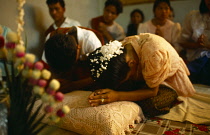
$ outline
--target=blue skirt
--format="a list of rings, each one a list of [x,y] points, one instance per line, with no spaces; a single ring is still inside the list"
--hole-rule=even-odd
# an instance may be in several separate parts
[[[204,56],[202,57],[201,57],[193,61],[188,63],[187,66],[190,72],[190,76],[189,77],[192,83],[202,84],[209,85],[210,85],[210,58],[206,57],[208,56]]]

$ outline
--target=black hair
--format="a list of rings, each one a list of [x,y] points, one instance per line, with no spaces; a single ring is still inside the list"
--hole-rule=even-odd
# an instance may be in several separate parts
[[[107,0],[105,3],[105,7],[110,6],[108,5],[112,5],[116,7],[117,11],[117,15],[123,12],[123,6],[121,1],[119,0]]]
[[[153,5],[153,11],[155,11],[155,10],[159,4],[163,2],[167,4],[170,8],[171,9],[170,1],[168,0],[155,0],[154,4]]]
[[[72,35],[60,33],[57,33],[51,37],[45,42],[45,46],[44,51],[45,49],[45,55],[47,62],[49,65],[52,71],[56,73],[60,73],[70,71],[70,69],[72,69],[76,61],[77,49],[77,45],[76,40]]]
[[[138,9],[134,9],[130,14],[130,17],[132,17],[135,12],[138,12],[142,17],[142,22],[144,22],[144,18],[145,18],[142,10]]]
[[[200,13],[203,14],[210,12],[209,11],[209,10],[205,2],[205,0],[201,0],[199,8]]]
[[[92,74],[92,77],[101,88],[106,88],[115,89],[120,85],[121,81],[122,81],[126,78],[127,74],[130,69],[127,63],[126,62],[125,55],[126,57],[127,52],[125,48],[123,49],[123,53],[114,57],[109,60],[111,61],[103,61],[103,63],[104,63],[108,62],[107,69],[102,72],[98,79],[96,76],[98,72],[96,71],[98,70],[102,67],[101,66],[102,61],[101,63],[100,57],[103,55],[101,53],[97,53],[100,48],[98,48],[88,56],[88,60],[90,67],[90,69],[94,69],[95,70],[91,70]],[[94,59],[97,59],[97,63],[93,63],[90,61]]]
[[[64,8],[65,8],[65,4],[64,0],[48,0],[46,1],[47,5],[49,5],[59,3],[60,3],[60,5]]]

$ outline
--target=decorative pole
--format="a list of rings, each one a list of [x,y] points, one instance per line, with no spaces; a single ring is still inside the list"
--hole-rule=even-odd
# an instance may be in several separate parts
[[[24,29],[23,30],[24,22],[24,13],[25,15],[23,7],[26,1],[27,0],[17,0],[18,4],[18,18],[17,22],[18,24],[17,30],[18,42],[19,45],[24,45],[24,42],[22,38],[22,35],[21,35]]]

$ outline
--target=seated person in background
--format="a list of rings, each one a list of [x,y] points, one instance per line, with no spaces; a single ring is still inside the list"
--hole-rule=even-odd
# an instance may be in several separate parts
[[[169,0],[157,0],[154,2],[153,9],[154,17],[153,19],[148,21],[144,23],[139,25],[138,30],[138,34],[141,33],[152,33],[160,36],[166,39],[170,44],[176,48],[177,45],[179,47],[176,43],[181,31],[181,27],[179,23],[175,23],[168,19],[169,17],[171,5]]]
[[[144,16],[143,12],[139,9],[134,9],[130,14],[130,23],[127,27],[127,31],[126,36],[138,35],[137,34],[137,30],[140,23],[144,22]]]
[[[54,21],[54,23],[46,30],[45,34],[46,36],[51,32],[55,30],[60,27],[62,28],[65,27],[77,26],[81,26],[81,24],[77,21],[64,16],[65,10],[65,4],[64,0],[47,0],[46,2],[48,6],[49,10],[49,12],[51,16]]]
[[[178,41],[182,47],[186,50],[186,62],[190,72],[191,73],[190,78],[193,83],[200,83],[210,85],[209,77],[210,77],[210,25],[209,19],[210,15],[210,1],[205,0],[201,0],[199,10],[194,10],[188,13],[185,18],[183,24],[183,28],[181,34],[181,35]]]
[[[147,33],[143,33],[135,36],[126,37],[122,42],[115,41],[111,42],[108,46],[105,45],[95,51],[88,56],[92,76],[101,89],[98,89],[89,96],[89,102],[91,106],[98,106],[98,105],[111,103],[117,101],[133,101],[140,105],[143,111],[145,116],[151,117],[162,114],[168,113],[170,108],[172,107],[178,96],[182,96],[186,97],[191,96],[196,92],[193,86],[188,77],[189,72],[185,64],[176,51],[166,40],[161,37],[154,34]],[[129,81],[133,81],[133,86],[127,85],[123,85]],[[139,84],[145,84],[142,86]],[[124,88],[128,86],[128,89]]]
[[[71,27],[67,28],[59,28],[55,31],[51,32],[50,37],[45,43],[43,57],[42,57],[44,61],[46,56],[46,61],[49,65],[49,67],[54,77],[60,80],[61,86],[60,90],[65,93],[74,90],[80,90],[89,85],[93,82],[91,78],[89,76],[89,70],[87,69],[86,62],[86,54],[94,51],[96,48],[101,47],[101,43],[99,39],[97,37],[92,31],[84,29],[77,27]]]
[[[115,20],[118,16],[123,10],[122,4],[120,0],[107,0],[105,3],[105,5],[103,15],[92,19],[91,20],[89,25],[90,25],[89,27],[98,31],[101,32],[104,37],[105,44],[112,40],[119,40],[119,41],[124,39],[125,37],[125,33],[123,27],[119,25],[119,24],[115,22]]]

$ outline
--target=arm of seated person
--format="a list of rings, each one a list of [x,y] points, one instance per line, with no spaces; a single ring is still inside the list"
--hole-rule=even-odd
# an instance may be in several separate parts
[[[179,44],[184,48],[189,49],[195,49],[203,47],[203,46],[200,45],[196,42],[183,42]]]
[[[88,87],[94,83],[93,79],[90,77],[85,78],[80,80],[75,81],[71,81],[66,79],[58,79],[61,85],[60,89],[58,90],[64,93],[68,93],[75,90],[83,90],[87,87]]]
[[[99,25],[98,29],[107,40],[110,41],[114,40],[114,39],[109,32],[108,33],[107,27],[104,23],[100,22],[102,23],[99,23]]]
[[[191,49],[203,48],[204,46],[204,35],[201,35],[197,40],[197,42],[189,41],[180,41],[180,45],[184,48]]]
[[[118,101],[138,101],[142,100],[156,96],[159,90],[159,86],[158,86],[154,88],[147,88],[131,91],[117,91],[110,89],[99,89],[92,93],[89,97],[89,102],[91,106],[97,106],[102,104],[106,104]]]

